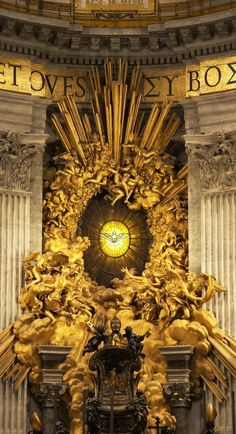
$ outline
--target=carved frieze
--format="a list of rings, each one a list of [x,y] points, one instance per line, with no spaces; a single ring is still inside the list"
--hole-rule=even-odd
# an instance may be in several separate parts
[[[227,23],[223,21],[221,22],[215,23],[215,32],[220,36],[218,37],[225,38],[229,36],[229,30],[228,23]]]
[[[15,22],[10,20],[5,20],[3,23],[1,31],[1,34],[5,36],[11,36],[15,34]]]
[[[51,29],[44,27],[39,27],[41,28],[37,29],[37,37],[38,41],[43,43],[47,43],[51,42],[52,38],[52,34]]]
[[[81,37],[79,36],[72,36],[71,41],[71,49],[74,50],[79,50],[81,46]]]
[[[207,41],[211,39],[212,37],[211,31],[209,26],[205,25],[202,25],[198,26],[198,36],[201,41]]]
[[[149,39],[149,47],[151,51],[158,51],[160,48],[160,41],[158,37],[156,36],[150,36]]]
[[[139,51],[140,49],[140,37],[130,37],[130,50],[133,51]]]
[[[93,51],[99,51],[100,49],[101,43],[101,39],[98,37],[92,37],[91,40],[90,49]]]
[[[70,43],[70,35],[64,32],[57,32],[56,36],[54,40],[54,44],[56,47],[63,48],[68,48]]]
[[[111,51],[120,51],[120,37],[118,36],[113,36],[115,37],[111,37],[110,42],[110,47]]]
[[[99,35],[90,28],[88,38],[88,28],[78,24],[71,24],[69,29],[66,23],[58,28],[49,22],[45,22],[42,17],[42,25],[26,23],[12,18],[2,17],[0,25],[0,46],[3,51],[22,52],[30,39],[32,50],[31,54],[37,57],[45,58],[53,62],[57,61],[61,63],[93,64],[95,54],[102,46],[108,52],[119,55],[127,45],[133,52],[138,51],[143,54],[135,62],[148,62],[148,58],[156,52],[157,56],[153,59],[153,64],[177,63],[183,59],[195,57],[197,48],[197,56],[205,56],[208,52],[223,53],[234,51],[236,46],[235,15],[227,17],[223,16],[219,19],[208,23],[198,19],[196,23],[193,19],[187,25],[185,20],[182,26],[170,26],[166,23],[162,26],[151,25],[144,29],[140,27],[135,33],[130,33],[129,26],[127,33],[123,28],[122,32],[117,31],[114,36],[112,29],[100,31]],[[114,16],[101,12],[96,12],[96,19],[112,20]],[[122,14],[115,13],[115,18],[124,21],[132,19],[132,14],[128,13]],[[163,47],[168,49],[168,55],[162,53]],[[182,50],[177,58],[176,51]]]
[[[34,39],[34,26],[32,24],[26,23],[23,26],[22,24],[20,31],[19,36],[24,39],[31,40],[29,39]]]
[[[28,191],[30,190],[31,174],[31,167],[34,155],[39,152],[43,151],[42,145],[33,143],[33,144],[26,142],[25,144],[22,139],[22,135],[11,133],[0,134],[0,188],[9,189]]]
[[[184,43],[188,43],[187,44],[192,42],[194,38],[192,29],[190,28],[184,28],[180,30],[181,36]]]
[[[224,134],[219,133],[210,137],[203,135],[195,136],[195,140],[190,140],[187,144],[187,149],[189,157],[199,165],[200,171],[200,178],[202,191],[218,191],[231,190],[236,188],[236,142],[226,138]]]

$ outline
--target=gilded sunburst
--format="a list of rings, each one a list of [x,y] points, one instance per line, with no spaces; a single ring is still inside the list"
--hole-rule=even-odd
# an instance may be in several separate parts
[[[91,73],[93,123],[87,113],[80,114],[72,97],[66,97],[59,105],[62,117],[53,115],[53,122],[66,151],[61,157],[62,166],[45,194],[44,207],[44,253],[35,252],[25,258],[26,284],[19,297],[19,302],[26,313],[0,334],[0,371],[6,380],[13,376],[16,388],[20,387],[26,375],[30,372],[30,382],[39,384],[41,366],[36,346],[51,344],[72,346],[72,351],[64,366],[66,371],[64,379],[70,386],[70,406],[71,434],[82,432],[82,416],[83,390],[91,386],[87,359],[82,357],[82,350],[88,339],[87,321],[102,322],[107,327],[112,316],[116,315],[122,322],[123,327],[131,325],[137,333],[150,328],[151,335],[144,349],[146,356],[143,366],[143,376],[139,386],[147,395],[149,410],[149,424],[154,426],[157,416],[162,426],[174,427],[175,421],[163,396],[162,383],[166,382],[165,365],[159,354],[159,345],[194,345],[196,349],[192,365],[192,378],[195,394],[199,393],[200,376],[221,402],[226,395],[215,381],[218,370],[208,356],[212,347],[216,348],[220,358],[233,373],[236,369],[232,356],[234,340],[217,328],[217,321],[211,313],[203,309],[202,305],[211,298],[216,290],[223,290],[222,286],[212,277],[203,274],[197,275],[188,271],[187,232],[187,165],[176,171],[171,159],[165,153],[166,147],[180,124],[180,119],[172,110],[168,100],[161,107],[154,105],[146,119],[140,108],[142,96],[139,90],[141,77],[139,69],[134,68],[131,80],[127,85],[127,63],[119,61],[113,77],[112,62],[105,62],[105,74],[103,83],[96,67]],[[89,203],[93,207],[100,194],[108,201],[106,205],[89,213]],[[105,270],[107,282],[112,280],[113,289],[102,286],[93,279],[100,280],[99,274]],[[99,269],[92,274],[100,261]],[[111,271],[111,264],[116,264]]]

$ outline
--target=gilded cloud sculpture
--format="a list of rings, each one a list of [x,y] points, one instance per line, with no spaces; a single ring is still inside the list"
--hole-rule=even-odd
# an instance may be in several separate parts
[[[205,381],[220,402],[226,398],[225,384],[220,388],[215,382],[220,376],[214,361],[209,357],[213,348],[222,362],[235,376],[236,365],[231,356],[235,353],[235,340],[218,328],[214,315],[202,306],[216,293],[225,289],[212,277],[202,273],[198,275],[188,270],[188,258],[187,165],[176,172],[172,158],[164,152],[180,124],[178,116],[172,112],[170,102],[166,101],[161,108],[154,104],[148,117],[140,110],[141,96],[139,89],[141,75],[138,68],[134,68],[131,80],[127,85],[127,64],[119,60],[115,78],[112,69],[112,64],[109,60],[105,64],[104,82],[95,68],[91,71],[92,105],[93,117],[79,112],[73,99],[69,96],[59,102],[60,116],[53,115],[53,123],[66,151],[59,157],[63,163],[52,181],[46,185],[43,208],[44,224],[44,252],[34,252],[23,259],[26,279],[19,297],[19,302],[24,312],[16,322],[0,333],[0,373],[3,380],[13,379],[15,389],[19,388],[27,374],[35,391],[40,380],[41,365],[36,346],[51,344],[72,346],[72,350],[64,364],[65,373],[64,380],[68,383],[70,395],[69,412],[72,434],[82,433],[82,418],[83,390],[88,388],[91,381],[86,355],[81,357],[90,335],[89,323],[107,326],[115,316],[121,320],[123,328],[130,325],[136,333],[142,334],[143,330],[150,329],[151,335],[144,343],[144,359],[140,387],[148,398],[148,424],[153,425],[157,416],[162,426],[174,427],[175,420],[163,395],[162,384],[166,382],[166,365],[158,349],[160,345],[193,345],[195,349],[192,367],[193,392],[197,397],[201,392],[201,380]],[[127,245],[119,257],[119,249],[123,242],[128,243],[129,223],[126,230],[118,225],[106,228],[101,236],[105,241],[109,261],[112,255],[121,261],[122,276],[114,276],[109,287],[97,283],[88,273],[85,262],[85,254],[91,244],[89,238],[78,233],[78,223],[83,216],[89,202],[102,193],[111,207],[123,202],[131,214],[141,210],[145,210],[150,236],[149,256],[142,271],[138,274],[134,267],[129,266],[129,250]],[[126,254],[127,260],[120,259]]]

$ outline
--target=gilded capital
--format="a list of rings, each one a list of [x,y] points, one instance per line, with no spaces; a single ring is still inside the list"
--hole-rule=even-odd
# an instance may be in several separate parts
[[[30,184],[32,180],[31,175],[31,168],[34,157],[38,153],[43,154],[46,135],[42,135],[29,133],[15,133],[9,132],[7,133],[0,133],[0,188],[7,189],[25,191],[30,191]]]

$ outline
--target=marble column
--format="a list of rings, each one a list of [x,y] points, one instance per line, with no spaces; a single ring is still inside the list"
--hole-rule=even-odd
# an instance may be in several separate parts
[[[60,416],[58,410],[62,395],[66,392],[67,386],[63,379],[64,371],[58,367],[64,361],[66,357],[71,351],[71,347],[48,345],[42,345],[38,347],[38,352],[42,360],[42,367],[40,393],[39,398],[41,402],[43,421],[43,434],[55,434],[56,428],[60,422]]]
[[[23,285],[24,279],[21,259],[30,252],[31,223],[31,209],[32,185],[34,185],[34,172],[41,168],[31,167],[36,158],[41,158],[46,136],[41,134],[21,133],[2,133],[0,139],[0,235],[1,239],[0,246],[0,289],[1,293],[0,298],[0,329],[2,329],[16,319],[20,315],[20,311],[17,299],[20,289]],[[4,383],[0,382],[0,434],[26,434],[27,384],[26,381],[18,392],[13,392],[11,383]]]
[[[190,363],[194,350],[194,346],[174,346],[159,347],[160,353],[165,357],[167,364],[167,377],[168,383],[164,384],[163,385],[164,392],[167,399],[170,404],[172,412],[176,418],[176,429],[175,434],[189,434],[190,427],[189,418],[190,420],[191,396],[191,382],[190,378],[191,372],[190,367]]]
[[[189,196],[190,200],[189,215],[190,261],[190,269],[197,272],[201,271],[214,276],[226,287],[228,293],[217,293],[213,300],[208,304],[208,309],[214,312],[221,328],[236,337],[236,317],[235,313],[236,297],[236,138],[234,134],[227,135],[220,133],[198,134],[190,134],[185,137],[189,158],[189,168],[190,172],[189,183]],[[229,400],[219,405],[208,390],[206,394],[206,402],[213,402],[217,409],[218,415],[216,429],[220,434],[233,434],[233,418],[231,394],[235,387],[235,381],[229,376]]]

